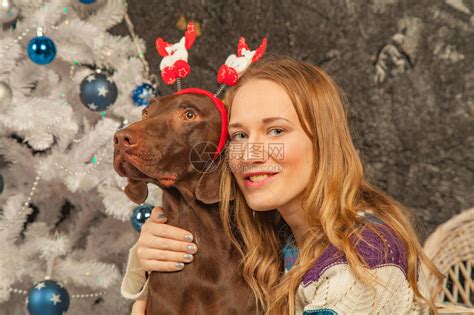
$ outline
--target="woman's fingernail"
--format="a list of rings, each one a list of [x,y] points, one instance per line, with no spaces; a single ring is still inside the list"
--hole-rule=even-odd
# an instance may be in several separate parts
[[[191,254],[184,254],[184,259],[188,261],[189,261],[193,259],[193,255]]]
[[[184,263],[179,262],[177,263],[176,264],[176,268],[179,269],[183,269],[184,267]]]
[[[159,213],[158,215],[158,219],[161,220],[163,220],[167,218],[165,214],[163,213]]]
[[[194,252],[197,250],[196,246],[193,244],[189,245],[188,244],[187,248],[189,251]]]
[[[188,235],[184,235],[186,236],[184,237],[186,241],[191,242],[193,241],[193,236],[189,234]]]

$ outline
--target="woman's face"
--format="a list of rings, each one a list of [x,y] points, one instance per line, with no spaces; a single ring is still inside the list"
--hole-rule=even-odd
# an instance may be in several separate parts
[[[229,129],[230,141],[229,148],[229,165],[238,185],[250,207],[254,210],[263,211],[277,209],[281,210],[287,208],[298,210],[301,206],[303,192],[310,179],[312,163],[314,157],[311,140],[303,130],[294,107],[288,95],[282,87],[272,81],[260,79],[253,79],[241,86],[233,100],[230,114]]]

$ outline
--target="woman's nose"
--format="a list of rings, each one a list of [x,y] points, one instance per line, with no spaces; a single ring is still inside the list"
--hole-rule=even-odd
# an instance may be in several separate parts
[[[254,132],[249,137],[247,142],[245,143],[244,162],[252,163],[253,162],[263,162],[268,159],[267,148],[268,142],[265,135],[258,132]]]
[[[265,148],[265,143],[261,142],[254,142],[256,143],[247,142],[244,156],[244,160],[248,162],[254,162],[265,161],[267,157],[266,151]]]

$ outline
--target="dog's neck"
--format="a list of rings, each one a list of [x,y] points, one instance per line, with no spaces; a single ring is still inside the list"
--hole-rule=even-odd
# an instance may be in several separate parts
[[[217,209],[218,203],[212,204],[205,203],[197,197],[197,187],[203,173],[195,170],[194,170],[181,177],[170,189],[163,189],[163,205],[166,199],[169,203],[169,211],[174,213],[171,215],[180,217],[181,213],[185,216],[187,211],[202,211],[209,212],[210,209]],[[206,179],[205,183],[207,187],[214,186],[213,188],[217,190],[219,189],[215,182],[212,183]],[[221,170],[219,167],[215,172],[213,176],[219,176]],[[218,211],[213,211],[217,213],[211,215],[219,216]],[[185,218],[179,218],[180,221],[187,219]],[[189,209],[181,209],[184,207]]]
[[[222,235],[224,234],[218,206],[218,203],[208,204],[201,202],[195,195],[196,181],[189,180],[187,185],[176,185],[169,189],[163,190],[163,207],[168,218],[167,223],[181,228],[190,231],[195,237],[196,244],[202,248],[211,249],[219,249],[226,252],[231,249],[230,241],[223,241],[220,237],[216,239],[214,234],[208,232],[213,231]]]
[[[195,193],[198,181],[199,181],[200,175],[198,172],[192,172],[184,179],[179,181],[173,186],[179,193],[189,206],[194,207],[197,201]]]

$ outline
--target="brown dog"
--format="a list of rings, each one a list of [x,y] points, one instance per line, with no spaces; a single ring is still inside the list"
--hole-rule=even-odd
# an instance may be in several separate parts
[[[226,168],[221,155],[212,161],[215,146],[219,141],[221,133],[221,116],[213,101],[205,95],[189,93],[178,95],[171,95],[155,99],[143,112],[143,119],[117,132],[115,138],[114,166],[119,175],[127,177],[129,182],[125,190],[128,197],[136,203],[143,203],[148,195],[147,183],[157,184],[163,191],[163,207],[168,219],[167,223],[191,231],[200,250],[192,262],[179,272],[167,273],[154,272],[150,273],[147,314],[256,314],[256,304],[252,293],[239,270],[239,254],[225,235],[218,210],[220,173]],[[207,146],[209,154],[204,156],[197,154]]]

